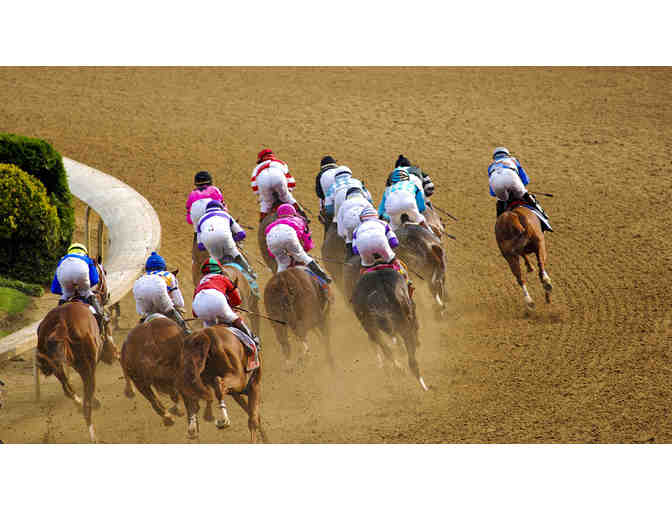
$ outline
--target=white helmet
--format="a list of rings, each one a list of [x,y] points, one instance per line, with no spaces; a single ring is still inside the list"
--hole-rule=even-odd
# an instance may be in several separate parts
[[[496,159],[497,154],[503,154],[507,156],[511,156],[509,150],[505,147],[496,147],[493,152],[493,160]]]

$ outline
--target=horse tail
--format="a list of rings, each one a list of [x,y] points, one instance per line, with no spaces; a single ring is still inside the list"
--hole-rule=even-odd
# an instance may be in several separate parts
[[[518,253],[522,251],[524,247],[527,242],[527,238],[526,234],[528,225],[527,220],[524,215],[514,213],[512,223],[511,221],[511,226],[513,230],[512,246],[514,253]]]
[[[214,334],[210,328],[206,328],[187,338],[184,343],[182,353],[182,361],[183,369],[179,375],[177,381],[178,385],[186,395],[205,400],[210,400],[212,394],[204,384],[201,377],[203,371],[212,345],[216,340]]]
[[[74,360],[72,351],[69,340],[67,325],[63,322],[59,321],[51,332],[50,332],[42,346],[36,352],[39,367],[45,376],[48,376],[59,370],[59,367],[66,363],[72,364]]]
[[[287,272],[276,273],[274,280],[274,286],[268,287],[264,297],[266,302],[271,305],[272,311],[276,314],[276,318],[286,321],[290,327],[294,327],[297,322],[297,315],[293,305],[294,300],[292,294],[289,289],[289,284]],[[267,309],[270,313],[271,311],[267,305]],[[280,312],[281,316],[277,316]]]

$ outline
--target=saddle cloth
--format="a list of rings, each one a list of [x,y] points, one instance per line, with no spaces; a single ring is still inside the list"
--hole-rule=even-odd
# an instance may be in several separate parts
[[[143,323],[148,323],[158,318],[167,318],[166,316],[160,313],[153,313],[144,318]]]
[[[251,371],[259,367],[260,365],[258,347],[255,341],[249,336],[237,328],[233,327],[227,327],[227,329],[233,333],[243,344],[247,349],[253,353],[254,357],[254,361],[247,364],[246,371]]]
[[[258,284],[256,280],[241,266],[237,263],[233,262],[227,262],[222,265],[232,267],[240,271],[244,275],[248,282],[251,288],[252,293],[255,297],[260,298],[260,293]]]
[[[395,270],[407,279],[408,275],[408,271],[406,266],[400,259],[396,259],[391,263],[380,263],[370,267],[364,267],[360,270],[360,274],[364,274],[378,270],[391,269]]]
[[[522,201],[517,200],[509,204],[508,209],[511,211],[517,207],[520,206],[524,207],[532,211],[539,219],[543,227],[545,227],[545,230],[553,230],[548,220],[539,210],[532,206]]]

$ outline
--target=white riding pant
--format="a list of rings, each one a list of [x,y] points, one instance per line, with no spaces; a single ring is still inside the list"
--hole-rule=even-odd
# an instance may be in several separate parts
[[[89,273],[89,265],[83,260],[73,257],[67,257],[58,267],[56,273],[57,278],[61,286],[63,292],[62,299],[68,299],[76,295],[86,298],[92,295]]]
[[[292,204],[296,202],[289,190],[286,176],[280,168],[269,167],[258,174],[256,180],[259,192],[260,210],[263,214],[270,212],[275,200],[274,193],[277,193],[277,198],[280,202]]]
[[[369,267],[381,261],[375,257],[376,253],[385,263],[391,262],[396,255],[389,245],[387,237],[383,231],[374,230],[371,230],[358,233],[355,243],[355,245],[360,255],[362,266]]]
[[[165,314],[174,308],[174,304],[168,292],[166,283],[161,277],[155,274],[145,274],[134,283],[133,290],[133,294],[136,301],[136,310],[138,314],[144,316],[153,313],[160,313]]]
[[[401,215],[406,214],[410,222],[421,223],[425,221],[425,217],[420,213],[414,195],[403,190],[398,190],[390,193],[386,199],[385,208],[385,212],[391,218],[390,225],[395,232],[401,225]]]
[[[194,231],[198,231],[197,230],[198,223],[200,219],[205,213],[206,208],[207,204],[213,200],[212,198],[203,198],[196,201],[192,203],[190,210],[190,218],[192,221]]]
[[[205,220],[201,225],[200,240],[205,246],[210,255],[220,260],[226,255],[234,258],[240,254],[231,232],[229,220],[222,217],[214,216]]]
[[[489,184],[498,199],[502,201],[507,201],[511,198],[517,199],[521,199],[527,191],[520,178],[516,172],[510,169],[504,168],[496,168],[489,177]]]
[[[361,222],[359,216],[363,209],[371,205],[367,200],[362,197],[358,197],[349,199],[343,202],[339,211],[337,219],[336,218],[338,235],[344,239],[346,243],[351,243],[354,230],[359,226]]]
[[[274,255],[278,266],[277,273],[281,272],[287,269],[293,260],[299,264],[307,265],[314,261],[304,250],[294,229],[288,225],[278,224],[269,231],[266,238],[267,245],[270,252]]]
[[[237,314],[233,311],[227,300],[225,295],[215,289],[204,289],[195,296],[192,304],[192,308],[195,315],[203,321],[206,327],[213,326],[219,322],[223,322],[230,323],[234,321],[238,318]]]

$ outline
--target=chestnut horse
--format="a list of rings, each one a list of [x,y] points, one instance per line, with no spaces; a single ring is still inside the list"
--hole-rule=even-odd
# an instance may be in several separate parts
[[[4,403],[3,398],[3,388],[5,385],[0,379],[0,409],[2,409]]]
[[[435,311],[440,317],[445,311],[446,292],[445,287],[445,272],[446,266],[444,249],[440,239],[426,228],[414,223],[403,223],[395,233],[399,241],[399,245],[395,250],[398,257],[406,263],[411,273],[411,279],[415,279],[413,273],[426,282],[429,290],[437,305]]]
[[[154,314],[155,318],[151,316],[146,321],[134,327],[129,333],[121,349],[121,357],[120,361],[126,382],[125,395],[130,398],[135,397],[131,380],[137,389],[149,402],[158,415],[162,417],[164,425],[169,426],[174,424],[174,416],[183,416],[178,408],[179,396],[175,383],[178,373],[184,334],[183,330],[174,321],[159,314]],[[175,405],[168,411],[155,395],[154,389],[170,396]]]
[[[527,289],[521,269],[519,257],[523,258],[528,272],[532,273],[533,269],[526,255],[534,253],[537,259],[539,271],[539,277],[545,291],[546,302],[551,303],[552,282],[545,269],[547,254],[544,237],[539,219],[534,212],[526,207],[514,204],[513,209],[506,211],[499,216],[495,224],[495,235],[501,253],[508,263],[518,283],[523,291],[525,303],[529,309],[534,308],[534,302]]]
[[[267,284],[264,291],[264,297],[266,312],[272,318],[286,323],[272,322],[276,337],[282,348],[288,368],[290,366],[291,348],[288,339],[288,332],[290,328],[295,334],[303,347],[303,355],[307,354],[308,350],[307,335],[312,329],[317,329],[320,333],[329,364],[333,367],[334,361],[330,344],[330,332],[333,298],[331,287],[323,288],[313,275],[302,266],[295,266],[274,275]]]
[[[231,425],[223,395],[230,394],[248,415],[248,425],[252,442],[256,442],[258,432],[263,442],[269,442],[261,425],[260,412],[262,366],[246,373],[247,357],[253,355],[247,351],[239,339],[224,325],[216,325],[195,332],[184,339],[177,379],[177,386],[184,400],[188,418],[187,434],[191,438],[197,438],[199,430],[198,421],[199,400],[206,400],[210,406],[213,399],[212,390],[217,399],[223,416],[216,422],[217,428],[226,428]],[[242,397],[247,394],[247,401]]]
[[[392,351],[382,337],[382,333],[389,335],[395,343],[397,335],[403,338],[408,357],[408,364],[411,372],[425,391],[429,390],[420,372],[416,356],[416,351],[419,345],[418,330],[419,326],[416,313],[415,304],[409,296],[407,285],[403,276],[393,269],[379,269],[364,274],[356,284],[352,299],[354,310],[362,326],[367,333],[370,340],[377,349],[379,365],[383,367],[383,359],[381,353],[397,368],[401,368]]]

